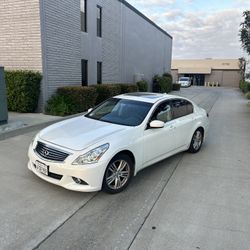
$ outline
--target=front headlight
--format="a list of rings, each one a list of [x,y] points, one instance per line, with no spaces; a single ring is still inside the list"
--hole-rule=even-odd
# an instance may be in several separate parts
[[[80,156],[71,164],[76,165],[81,165],[95,163],[99,161],[99,160],[102,156],[108,149],[109,147],[109,143],[102,145],[88,152],[83,155]]]

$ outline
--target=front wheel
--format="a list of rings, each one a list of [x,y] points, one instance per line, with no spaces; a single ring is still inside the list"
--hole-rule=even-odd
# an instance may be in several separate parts
[[[107,167],[107,168],[104,175],[103,182],[103,190],[109,193],[115,194],[120,192],[124,190],[128,185],[130,181],[133,174],[133,169],[134,165],[130,157],[125,154],[119,154],[113,158]]]
[[[197,153],[200,149],[202,145],[203,141],[203,131],[201,129],[197,129],[194,133],[189,147],[188,151],[192,153]]]

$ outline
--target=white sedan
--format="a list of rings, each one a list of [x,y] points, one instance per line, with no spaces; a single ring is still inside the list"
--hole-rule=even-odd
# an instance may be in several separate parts
[[[70,190],[85,192],[103,190],[110,193],[117,193],[125,189],[134,175],[144,168],[179,152],[188,150],[194,154],[199,151],[206,135],[209,123],[206,111],[187,99],[172,95],[151,93],[130,93],[117,96],[107,100],[84,115],[57,123],[46,128],[39,132],[30,145],[28,154],[29,158],[28,168],[42,179]]]

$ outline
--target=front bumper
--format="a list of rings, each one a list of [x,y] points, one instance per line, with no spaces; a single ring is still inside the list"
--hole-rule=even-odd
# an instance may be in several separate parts
[[[184,83],[179,84],[182,86],[180,87],[190,87],[191,85],[192,84]]]
[[[72,159],[68,160],[67,159],[63,162],[58,163],[58,162],[47,161],[39,156],[33,149],[31,145],[29,148],[28,157],[29,157],[28,168],[30,170],[34,173],[40,178],[48,182],[62,187],[69,190],[84,192],[90,192],[97,191],[101,190],[104,173],[106,168],[107,164],[106,162],[100,162],[93,164],[78,166],[71,164]],[[49,175],[43,174],[36,169],[36,160],[48,166]],[[79,184],[74,181],[72,177],[79,178],[85,182],[84,184]]]

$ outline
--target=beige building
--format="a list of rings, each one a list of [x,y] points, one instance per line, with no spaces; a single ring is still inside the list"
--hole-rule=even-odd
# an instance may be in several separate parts
[[[203,60],[173,60],[171,70],[174,82],[178,81],[178,78],[182,76],[191,77],[193,85],[198,85],[202,86],[206,83],[212,83],[219,84],[219,86],[228,87],[239,87],[239,82],[241,78],[239,60],[237,59],[205,59]]]

